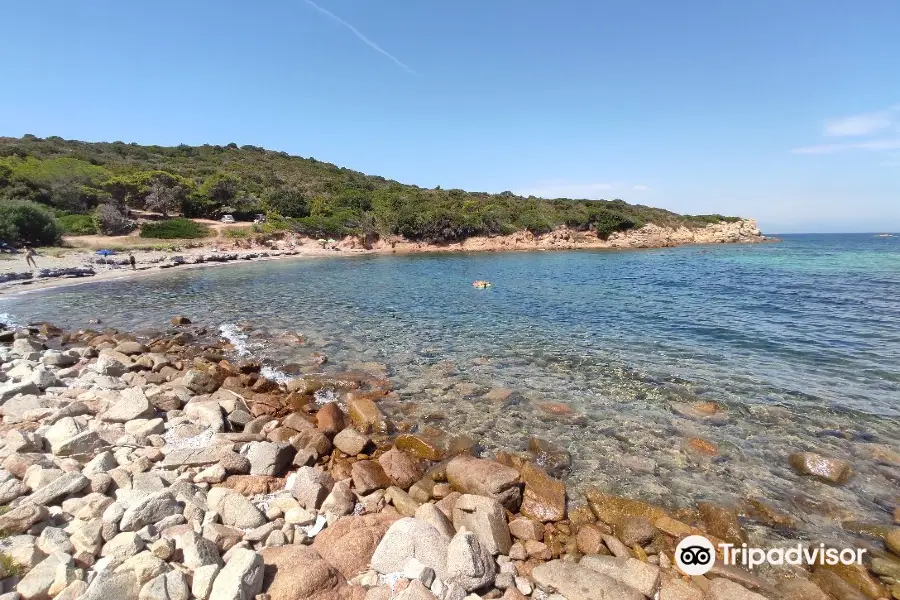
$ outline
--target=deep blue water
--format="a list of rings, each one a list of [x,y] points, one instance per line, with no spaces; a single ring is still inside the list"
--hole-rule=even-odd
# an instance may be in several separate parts
[[[165,273],[134,281],[100,282],[0,301],[0,310],[21,321],[41,318],[68,327],[85,326],[92,317],[119,328],[164,327],[171,315],[184,314],[205,325],[249,324],[254,351],[279,362],[299,359],[313,351],[325,351],[334,370],[355,363],[379,363],[396,383],[407,419],[444,418],[437,424],[480,437],[488,450],[519,445],[527,434],[550,436],[568,447],[576,459],[572,485],[594,484],[679,505],[705,497],[727,502],[761,496],[823,530],[836,514],[884,520],[883,497],[896,492],[900,466],[871,458],[879,448],[900,453],[900,237],[849,235],[784,235],[781,243],[630,251],[496,253],[304,259]],[[861,473],[847,488],[830,488],[797,477],[785,463],[788,453],[808,449],[851,459]],[[728,416],[726,425],[714,425],[677,415],[677,402],[721,402]],[[514,390],[523,398],[517,406],[499,408],[480,398],[480,392],[499,386]],[[587,418],[580,422],[548,419],[537,407],[544,402],[563,402]],[[682,449],[689,437],[702,437],[720,445],[719,457],[704,459]],[[298,332],[305,338],[302,347],[286,341],[283,332]],[[470,285],[474,279],[491,279],[495,287],[478,291]],[[811,511],[798,493],[829,504]]]

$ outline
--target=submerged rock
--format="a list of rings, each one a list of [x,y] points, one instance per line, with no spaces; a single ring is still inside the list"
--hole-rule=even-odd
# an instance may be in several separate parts
[[[846,460],[830,458],[811,452],[790,454],[789,463],[800,474],[813,477],[823,482],[835,485],[844,485],[853,474],[850,463]]]

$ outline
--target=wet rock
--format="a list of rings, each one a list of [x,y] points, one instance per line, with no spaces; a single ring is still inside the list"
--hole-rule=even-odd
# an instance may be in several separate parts
[[[811,452],[790,454],[789,463],[800,474],[813,477],[823,482],[835,485],[844,485],[853,474],[850,463],[846,460],[830,458]]]
[[[900,556],[900,528],[895,528],[890,532],[886,535],[885,540],[886,547],[899,556]]]
[[[830,600],[827,594],[820,589],[817,585],[810,581],[798,577],[793,579],[789,579],[778,583],[777,588],[782,600]]]
[[[707,456],[717,456],[719,451],[717,444],[701,438],[691,438],[686,441],[685,448],[688,450],[695,453]]]
[[[185,316],[173,316],[170,322],[172,326],[176,327],[178,326],[182,326],[191,324],[191,320]]]
[[[717,506],[710,503],[700,503],[698,506],[701,517],[708,533],[720,539],[738,546],[747,541],[746,535],[743,530],[740,523],[737,511],[734,509]]]
[[[316,509],[320,506],[334,486],[334,480],[330,474],[314,467],[302,467],[297,470],[291,493],[303,508],[310,510]]]
[[[420,433],[414,434],[410,433],[406,433],[399,435],[394,443],[397,448],[417,458],[434,461],[443,460],[447,454],[447,442],[446,437],[435,432],[428,434]]]
[[[491,554],[480,542],[474,533],[467,531],[460,531],[452,538],[447,549],[446,570],[448,580],[461,586],[468,592],[493,584],[496,573],[495,563]]]
[[[525,485],[521,509],[522,514],[537,521],[546,522],[554,522],[564,520],[566,512],[566,490],[565,485],[562,481],[552,478],[543,471],[530,463],[526,463],[521,470],[521,477]]]
[[[290,464],[296,451],[290,444],[284,443],[262,442],[250,442],[246,454],[251,466],[250,475],[276,476],[281,475]]]
[[[889,596],[888,590],[872,576],[864,565],[855,564],[851,565],[838,564],[836,565],[828,565],[826,564],[815,567],[816,570],[822,570],[831,571],[847,583],[861,592],[869,598],[880,598]]]
[[[606,600],[644,600],[643,594],[622,584],[614,579],[591,569],[571,562],[559,560],[555,560],[539,565],[532,570],[532,576],[539,587],[549,592],[557,592],[561,594],[568,600],[595,600],[599,598]]]
[[[579,564],[612,578],[636,590],[649,597],[655,594],[659,584],[660,572],[659,567],[631,558],[620,558],[605,556],[585,556]]]
[[[512,544],[509,530],[506,520],[506,512],[498,501],[489,497],[465,494],[458,499],[453,510],[453,527],[458,531],[463,527],[475,534],[481,543],[492,555],[501,554],[507,554]]]
[[[721,406],[714,402],[700,402],[691,404],[679,402],[673,402],[670,406],[673,412],[679,416],[692,420],[707,423],[713,425],[725,425],[728,421],[728,417]]]
[[[374,555],[381,540],[398,517],[391,509],[378,513],[360,516],[348,516],[341,518],[316,536],[313,545],[314,549],[346,578],[350,579],[367,570],[371,561],[372,568],[376,568]]]
[[[655,524],[662,519],[669,517],[662,509],[638,500],[610,495],[595,489],[590,489],[585,494],[590,508],[599,520],[613,526],[624,518],[637,516],[646,518],[650,523]]]
[[[414,558],[424,565],[433,569],[439,578],[447,579],[447,550],[450,540],[431,525],[413,518],[406,517],[392,524],[379,543],[371,558],[371,567],[382,574],[401,572],[409,560]]]
[[[867,596],[846,582],[833,572],[822,569],[817,569],[812,574],[811,581],[819,587],[823,591],[833,597],[842,600],[868,600]]]
[[[210,490],[207,496],[207,502],[211,510],[219,514],[224,525],[243,529],[251,529],[263,525],[266,521],[265,516],[248,500],[243,496],[227,488],[218,487]]]
[[[260,555],[250,550],[236,548],[231,551],[231,555],[226,565],[215,578],[209,600],[249,600],[254,598],[261,592],[264,578],[264,561]]]
[[[750,591],[738,584],[723,578],[713,579],[709,586],[706,597],[710,600],[767,600],[765,596]]]
[[[639,516],[632,517],[624,517],[615,523],[614,529],[617,537],[623,544],[629,547],[636,545],[645,545],[651,541],[658,531],[645,517]]]
[[[465,456],[457,456],[448,463],[446,470],[448,480],[455,489],[465,494],[473,494],[492,497],[514,512],[518,507],[521,496],[519,474],[516,470],[493,461]]]
[[[571,456],[569,452],[560,446],[552,442],[539,438],[533,437],[528,440],[528,451],[531,455],[535,465],[544,470],[552,477],[561,478],[571,469]]]
[[[369,445],[370,441],[368,437],[360,433],[352,427],[349,427],[344,429],[334,437],[333,444],[338,450],[350,456],[355,456],[362,453],[365,448]]]
[[[663,574],[661,578],[658,600],[704,600],[704,593],[697,587],[673,575]],[[813,600],[812,598],[807,600]]]
[[[348,415],[352,423],[359,429],[364,432],[369,433],[377,431],[384,431],[385,427],[384,416],[373,400],[363,397],[356,397],[348,400]]]
[[[378,462],[371,460],[365,460],[353,463],[351,472],[354,488],[361,494],[368,494],[378,489],[384,489],[390,486],[391,482]]]

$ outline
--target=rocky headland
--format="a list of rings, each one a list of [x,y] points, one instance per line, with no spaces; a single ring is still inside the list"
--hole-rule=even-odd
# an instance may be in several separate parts
[[[46,323],[0,331],[0,533],[0,600],[191,600],[389,600],[461,600],[474,598],[605,600],[851,600],[900,598],[900,526],[859,525],[868,559],[861,566],[772,567],[751,571],[717,565],[707,576],[685,577],[673,563],[673,548],[686,535],[698,534],[739,545],[748,540],[744,524],[748,516],[734,507],[705,504],[676,511],[594,489],[577,498],[569,497],[564,481],[571,462],[568,453],[546,440],[531,438],[524,447],[482,457],[476,439],[389,419],[378,404],[393,394],[391,382],[379,373],[305,374],[280,384],[265,377],[259,361],[236,357],[216,335],[182,317],[152,336],[137,336],[112,330],[64,332]],[[788,459],[798,473],[839,486],[852,475],[851,464],[804,452]],[[788,532],[796,525],[760,502],[753,518]]]

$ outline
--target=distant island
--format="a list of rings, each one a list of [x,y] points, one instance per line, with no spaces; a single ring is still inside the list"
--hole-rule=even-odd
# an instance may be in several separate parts
[[[247,145],[149,146],[121,142],[93,143],[27,135],[21,138],[0,137],[0,239],[10,244],[56,245],[64,236],[131,235],[154,239],[190,239],[217,235],[199,220],[230,216],[250,227],[228,229],[231,238],[286,232],[311,238],[356,238],[366,248],[392,241],[414,246],[459,246],[474,238],[519,240],[540,248],[542,239],[584,240],[587,246],[603,244],[628,232],[640,232],[636,246],[733,241],[754,241],[761,237],[754,222],[720,215],[681,215],[662,209],[630,204],[621,200],[547,199],[519,196],[509,191],[496,194],[439,188],[425,189],[318,161]],[[152,222],[136,217],[135,213],[154,215]],[[698,237],[688,232],[707,231]]]

